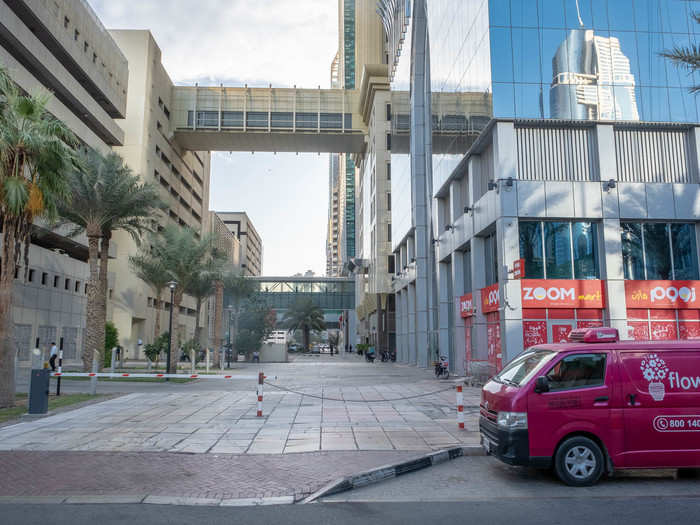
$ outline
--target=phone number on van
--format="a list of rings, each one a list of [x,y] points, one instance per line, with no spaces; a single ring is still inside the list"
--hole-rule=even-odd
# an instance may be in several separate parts
[[[700,432],[700,415],[691,415],[671,416],[661,415],[654,418],[653,423],[654,429],[659,432]]]

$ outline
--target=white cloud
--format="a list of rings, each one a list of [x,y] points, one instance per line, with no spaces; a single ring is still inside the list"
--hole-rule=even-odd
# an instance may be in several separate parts
[[[88,0],[107,29],[150,29],[161,50],[164,66],[175,83],[188,83],[239,85],[243,84],[304,87],[329,86],[330,65],[338,46],[337,0]],[[328,183],[328,155],[217,153],[212,157],[212,167],[210,207],[217,210],[246,211],[262,238],[264,249],[263,273],[269,275],[289,275],[311,269],[321,276],[325,273],[325,243],[327,223]]]
[[[177,82],[209,78],[213,83],[222,78],[236,79],[250,83],[272,83],[277,86],[297,85],[303,87],[329,86],[330,64],[337,50],[338,38],[337,3],[333,0],[260,0],[253,2],[246,0],[143,0],[137,1],[89,0],[106,28],[131,29],[150,29],[163,52],[163,62],[172,79]]]

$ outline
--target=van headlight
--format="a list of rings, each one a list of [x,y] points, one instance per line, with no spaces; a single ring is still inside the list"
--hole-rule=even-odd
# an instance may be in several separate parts
[[[497,423],[499,427],[510,430],[523,429],[528,429],[527,420],[527,413],[521,412],[499,412],[497,418]]]

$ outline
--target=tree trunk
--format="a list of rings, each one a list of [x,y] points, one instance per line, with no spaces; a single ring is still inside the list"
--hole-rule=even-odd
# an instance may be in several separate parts
[[[179,315],[180,307],[183,297],[183,292],[179,286],[176,289],[171,307],[173,312],[172,319],[173,317],[170,337],[172,346],[171,347],[170,364],[171,372],[175,373],[179,359],[178,341],[176,336],[178,332],[179,322]]]
[[[14,329],[12,310],[12,302],[16,259],[18,220],[5,217],[3,221],[3,236],[2,255],[0,259],[0,408],[10,407],[14,405],[15,399],[15,361],[16,357],[13,333]]]
[[[310,339],[310,331],[308,326],[304,324],[303,331],[304,351],[309,351]]]
[[[104,347],[104,336],[103,329],[99,331],[99,324],[103,321],[101,305],[98,260],[99,255],[98,249],[100,234],[93,232],[88,232],[89,263],[90,273],[87,290],[86,324],[85,337],[82,354],[83,370],[87,372],[91,371],[93,359],[94,351]]]
[[[98,336],[102,342],[100,349],[101,354],[105,351],[104,344],[106,332],[107,312],[108,290],[108,264],[109,248],[111,237],[111,232],[106,232],[101,239],[100,254],[100,266],[99,270],[100,292],[100,322],[98,326],[99,335]],[[101,355],[100,370],[103,368],[104,356]]]
[[[196,301],[196,313],[195,328],[194,337],[197,347],[198,351],[201,347],[201,335],[200,316],[201,312],[202,300],[198,298]]]
[[[223,312],[223,296],[224,288],[222,280],[215,283],[215,308],[214,331],[213,345],[217,351],[222,347],[222,334]]]
[[[162,293],[162,290],[157,290],[156,294],[155,303],[155,310],[154,333],[154,339],[154,344],[160,335],[160,322],[162,302],[160,297]]]

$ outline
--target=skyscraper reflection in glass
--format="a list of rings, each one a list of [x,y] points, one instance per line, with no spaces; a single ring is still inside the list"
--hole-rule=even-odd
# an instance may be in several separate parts
[[[696,2],[676,0],[489,0],[489,34],[494,116],[508,118],[548,118],[625,121],[698,122],[695,96],[687,90],[697,83],[696,75],[675,67],[661,52],[696,43],[700,27],[692,18],[693,8],[699,8]],[[465,0],[480,4],[480,0]]]

